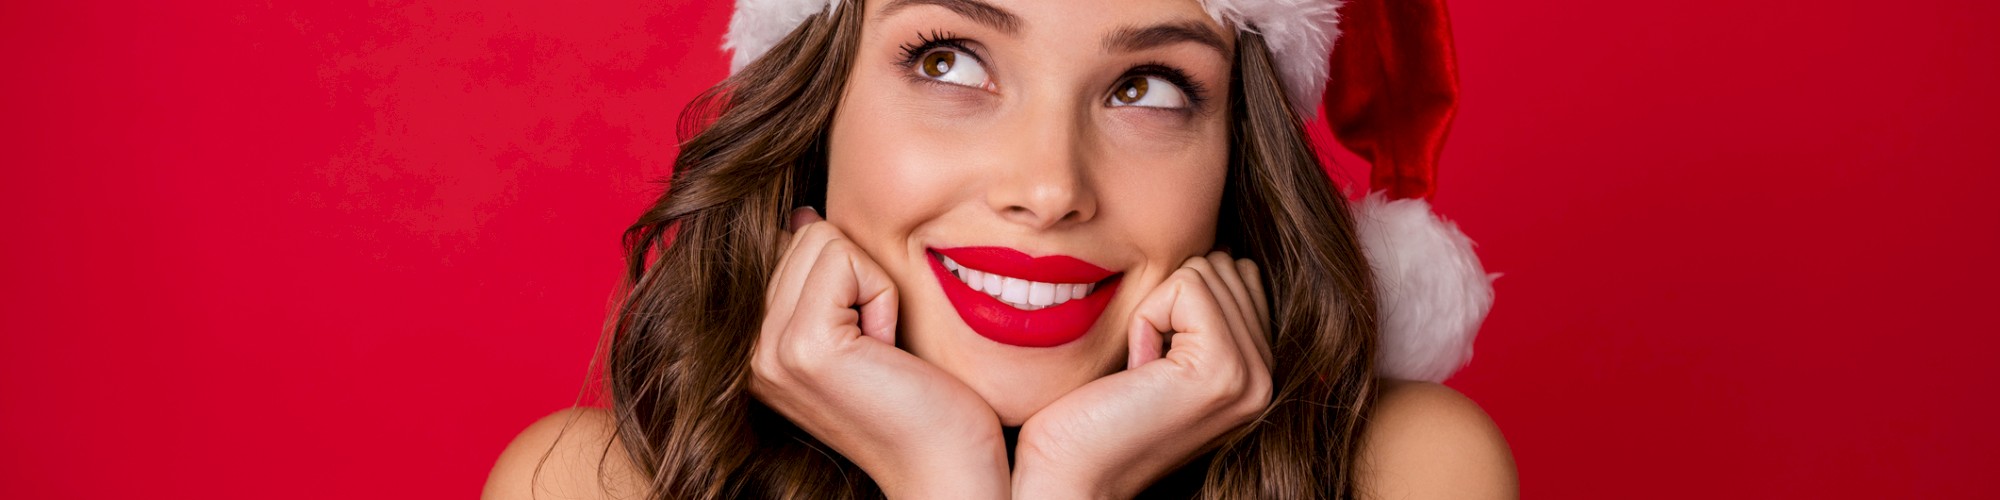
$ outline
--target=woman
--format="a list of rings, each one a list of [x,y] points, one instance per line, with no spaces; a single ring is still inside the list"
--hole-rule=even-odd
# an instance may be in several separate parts
[[[1345,200],[1334,193],[1303,134],[1300,103],[1262,34],[1240,30],[1193,0],[1121,0],[1084,3],[1013,0],[842,1],[812,16],[690,109],[698,133],[683,144],[669,191],[627,232],[629,286],[609,330],[605,358],[612,408],[562,411],[530,426],[504,453],[486,489],[488,498],[783,498],[856,497],[929,498],[1230,497],[1505,498],[1514,495],[1512,464],[1504,440],[1478,407],[1444,386],[1375,379],[1375,297]]]

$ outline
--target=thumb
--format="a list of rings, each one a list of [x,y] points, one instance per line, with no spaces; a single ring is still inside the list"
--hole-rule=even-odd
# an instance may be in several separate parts
[[[858,251],[848,255],[854,278],[854,304],[859,310],[859,326],[864,336],[873,337],[894,347],[896,340],[896,322],[898,318],[899,297],[894,283],[886,272],[870,258]]]
[[[1172,286],[1162,286],[1149,293],[1134,310],[1128,329],[1128,370],[1135,369],[1140,366],[1163,357],[1165,336],[1173,331],[1171,327],[1171,309],[1178,296],[1178,289]]]
[[[1180,352],[1184,356],[1206,357],[1215,353],[1226,355],[1235,350],[1234,339],[1230,337],[1223,314],[1197,271],[1183,266],[1143,299],[1134,310],[1128,337],[1128,370],[1166,356],[1165,341],[1172,341],[1172,352]]]

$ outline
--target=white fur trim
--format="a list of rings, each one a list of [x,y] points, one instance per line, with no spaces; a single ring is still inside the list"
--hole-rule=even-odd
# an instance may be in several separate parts
[[[1318,117],[1319,102],[1327,81],[1329,59],[1339,34],[1337,9],[1343,4],[1342,0],[1203,0],[1204,9],[1221,24],[1261,34],[1279,72],[1290,102],[1301,119],[1310,121]]]
[[[737,0],[735,10],[731,19],[722,49],[732,52],[730,71],[732,75],[771,49],[790,32],[814,14],[837,8],[841,0]]]
[[[1434,215],[1427,201],[1420,199],[1389,200],[1378,191],[1367,196],[1354,208],[1363,249],[1376,275],[1380,337],[1379,373],[1384,377],[1442,382],[1470,361],[1475,336],[1494,299],[1492,280],[1498,276],[1486,274],[1473,248],[1473,243],[1453,224]]]
[[[1262,34],[1277,66],[1290,103],[1303,120],[1312,120],[1318,116],[1319,103],[1328,75],[1327,65],[1338,34],[1338,10],[1341,0],[1203,0],[1203,7],[1217,22]],[[837,8],[842,0],[737,0],[723,48],[732,52],[730,72],[735,73],[771,49],[783,37],[813,14]]]

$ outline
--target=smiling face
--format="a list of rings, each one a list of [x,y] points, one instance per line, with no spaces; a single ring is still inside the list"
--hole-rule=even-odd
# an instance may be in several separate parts
[[[859,50],[830,132],[826,216],[890,273],[902,295],[899,345],[966,382],[992,405],[1006,425],[1017,425],[1054,399],[1091,380],[1123,368],[1131,310],[1186,259],[1213,248],[1229,153],[1229,95],[1233,33],[1214,22],[1195,0],[1104,0],[1084,3],[1007,0],[872,0],[866,2]]]

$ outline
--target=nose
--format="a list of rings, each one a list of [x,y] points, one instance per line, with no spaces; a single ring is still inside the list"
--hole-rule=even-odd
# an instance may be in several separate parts
[[[1089,177],[1090,160],[1087,116],[1069,106],[1041,106],[1013,121],[1000,136],[1006,137],[998,154],[1004,156],[991,163],[998,168],[987,189],[987,203],[1004,220],[1039,230],[1084,222],[1094,217],[1097,210],[1097,198]]]

